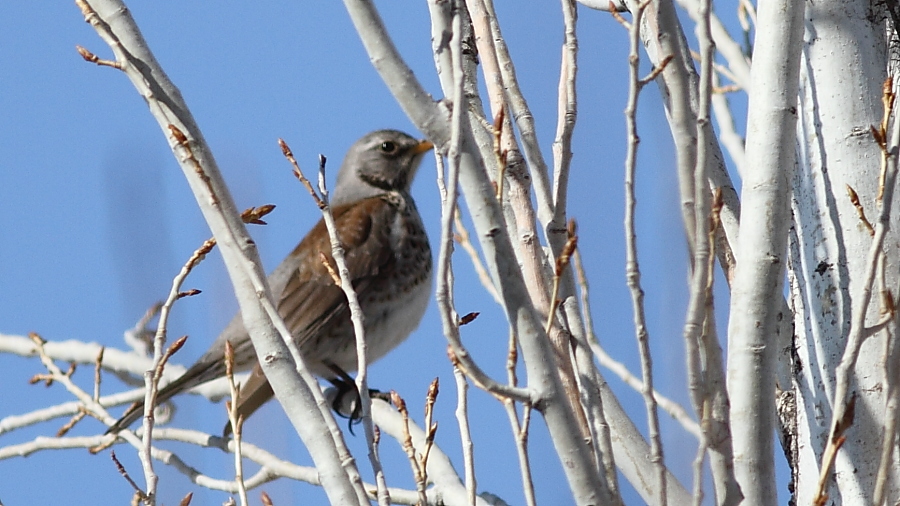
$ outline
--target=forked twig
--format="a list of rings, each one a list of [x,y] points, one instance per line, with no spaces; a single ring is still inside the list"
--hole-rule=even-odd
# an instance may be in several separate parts
[[[246,506],[248,504],[246,487],[244,481],[242,447],[242,429],[244,421],[244,416],[238,410],[237,402],[240,397],[240,387],[234,380],[234,349],[230,341],[225,341],[225,354],[224,358],[226,370],[226,377],[228,381],[231,393],[231,400],[226,402],[226,408],[234,440],[234,451],[235,479],[238,489],[238,493],[242,506]]]
[[[277,141],[284,156],[291,163],[295,177],[303,184],[321,211],[331,245],[331,256],[334,262],[334,267],[323,254],[323,262],[339,287],[346,297],[353,327],[356,347],[357,363],[356,390],[359,394],[360,408],[360,418],[366,437],[369,461],[375,475],[379,504],[387,504],[389,500],[385,478],[375,442],[375,431],[371,416],[371,401],[367,380],[367,345],[365,337],[364,316],[344,256],[344,250],[337,232],[337,226],[328,201],[328,194],[325,184],[325,173],[326,157],[319,154],[318,192],[304,175],[290,148],[282,138]],[[336,277],[333,267],[337,269]]]
[[[125,468],[117,458],[114,451],[110,451],[110,456],[118,471],[133,488],[138,499],[142,502],[148,502],[150,499],[146,493],[142,490],[130,476]]]
[[[422,464],[416,453],[409,430],[409,420],[408,411],[404,400],[395,391],[391,391],[391,401],[400,413],[403,419],[402,440],[400,441],[410,463],[416,485],[416,489],[419,495],[420,504],[424,505],[427,504],[426,487],[426,471],[422,468]]]

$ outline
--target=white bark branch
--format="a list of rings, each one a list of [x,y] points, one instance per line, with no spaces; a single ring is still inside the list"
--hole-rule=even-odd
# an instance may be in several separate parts
[[[509,322],[519,337],[528,374],[528,385],[536,405],[542,411],[577,505],[608,501],[608,490],[604,489],[589,451],[585,447],[573,408],[562,394],[562,386],[557,371],[556,361],[526,288],[495,194],[468,123],[467,115],[462,115],[463,129],[460,150],[460,181],[493,279],[497,280]],[[450,125],[435,103],[430,100],[394,47],[372,2],[365,0],[345,0],[345,5],[376,69],[410,118],[441,150],[445,149],[450,136]]]
[[[752,91],[749,101],[747,152],[749,165],[755,169],[745,175],[742,192],[742,222],[740,238],[736,252],[737,264],[732,292],[728,353],[728,387],[731,403],[731,424],[741,429],[733,431],[735,472],[746,502],[750,504],[774,504],[777,499],[773,453],[775,382],[774,378],[777,347],[778,315],[781,308],[790,206],[789,201],[791,175],[795,162],[797,99],[804,4],[790,1],[765,0],[760,4],[758,29],[751,75]]]
[[[316,386],[310,375],[301,380],[294,369],[306,370],[298,353],[287,348],[292,336],[276,312],[254,242],[248,235],[215,162],[214,158],[179,91],[167,77],[150,50],[124,4],[117,0],[84,0],[79,3],[87,20],[111,47],[122,69],[145,100],[174,152],[204,216],[218,243],[237,296],[245,326],[250,335],[264,371],[299,435],[309,450],[320,472],[325,490],[332,502],[343,504],[359,504],[364,492],[349,476],[359,474],[350,463],[346,471],[331,437],[323,438],[328,429],[312,391]]]

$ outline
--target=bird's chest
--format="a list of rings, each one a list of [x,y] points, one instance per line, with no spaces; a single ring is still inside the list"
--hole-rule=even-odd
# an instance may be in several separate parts
[[[369,348],[369,360],[373,361],[384,355],[403,340],[418,326],[430,299],[432,280],[432,255],[425,229],[414,205],[408,205],[398,210],[391,223],[389,240],[393,254],[393,259],[377,289],[372,290],[366,300],[360,301],[365,314]]]
[[[396,304],[396,301],[419,295],[419,290],[423,285],[430,288],[432,271],[432,257],[429,242],[423,224],[414,204],[407,200],[396,206],[396,212],[389,222],[386,239],[390,246],[391,260],[383,267],[384,271],[379,278],[378,287],[372,291],[376,298],[387,303]]]

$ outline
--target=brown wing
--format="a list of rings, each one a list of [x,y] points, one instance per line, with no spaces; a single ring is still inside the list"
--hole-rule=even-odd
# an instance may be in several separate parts
[[[336,267],[331,252],[331,247],[324,221],[320,221],[291,254],[301,258],[300,267],[289,279],[279,301],[278,309],[300,348],[318,331],[337,318],[347,318],[349,314],[343,292],[336,284],[320,258],[322,253],[336,273]],[[351,205],[340,206],[334,210],[335,221],[345,253],[345,259],[353,285],[359,295],[364,296],[374,276],[393,268],[394,256],[390,242],[391,222],[395,215],[396,209],[383,199],[376,197]]]
[[[304,346],[316,333],[333,322],[350,317],[344,293],[336,284],[321,260],[320,251],[336,271],[324,220],[320,221],[290,255],[298,255],[300,267],[291,275],[280,298],[278,309],[302,353]],[[353,285],[360,298],[364,298],[375,275],[393,270],[395,258],[390,241],[391,223],[396,215],[396,208],[378,196],[355,204],[337,207],[333,212]],[[272,397],[273,393],[258,364],[242,389],[237,402],[237,409],[245,418]],[[231,428],[226,426],[226,434]]]

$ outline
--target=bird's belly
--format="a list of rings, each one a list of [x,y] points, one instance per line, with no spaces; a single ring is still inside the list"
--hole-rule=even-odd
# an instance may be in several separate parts
[[[366,309],[366,332],[367,354],[368,364],[381,358],[405,340],[418,326],[430,301],[431,282],[430,278],[400,297],[396,304],[386,304],[380,303],[374,304]]]
[[[384,356],[405,340],[418,326],[428,305],[432,283],[430,274],[427,279],[421,280],[415,287],[404,290],[387,300],[381,297],[370,300],[360,300],[365,318],[365,337],[367,348],[367,362],[370,364]],[[355,372],[358,368],[355,338],[349,319],[345,325],[341,325],[341,331],[337,332],[340,336],[332,334],[331,346],[326,356],[320,357],[313,351],[312,356],[307,355],[307,363],[316,375],[323,377],[334,377],[334,373],[326,363],[334,364],[345,372]]]

